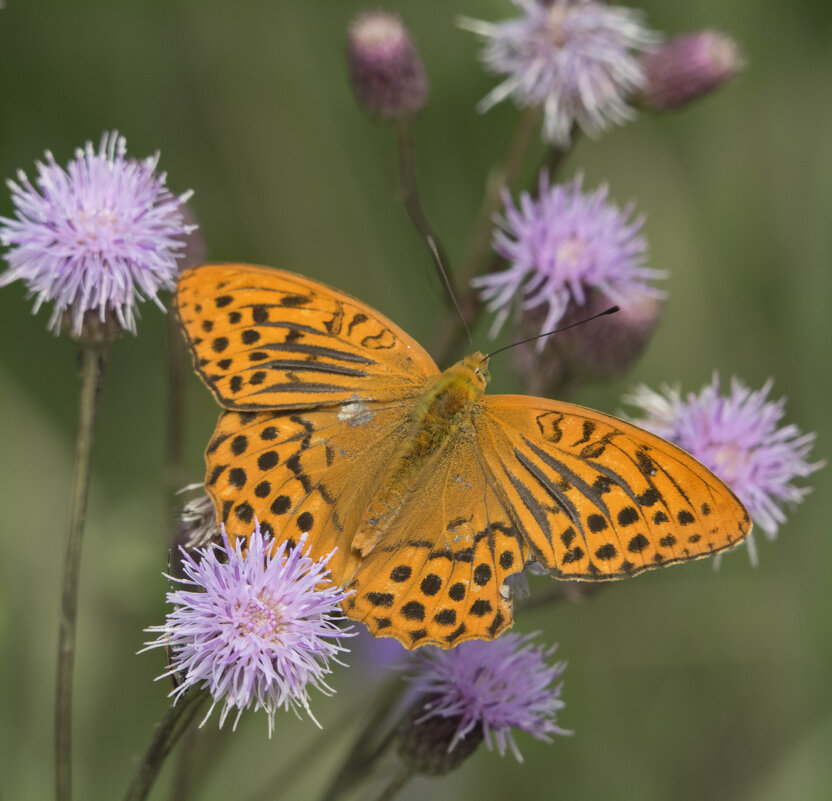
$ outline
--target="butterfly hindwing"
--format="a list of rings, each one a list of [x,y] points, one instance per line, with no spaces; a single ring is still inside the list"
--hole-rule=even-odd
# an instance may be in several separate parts
[[[355,593],[345,606],[348,616],[365,623],[374,635],[396,637],[407,649],[429,644],[447,648],[470,639],[493,639],[512,624],[510,593],[504,579],[523,568],[530,551],[511,522],[489,478],[471,433],[447,445],[432,464],[427,464],[413,485],[411,496],[397,515],[394,534],[381,540],[361,564],[349,586]]]
[[[348,402],[400,400],[420,391],[426,377],[439,372],[424,348],[383,315],[350,296],[299,275],[275,269],[231,264],[216,264],[186,270],[179,279],[175,303],[197,370],[223,407],[238,410],[297,409]]]
[[[387,465],[407,432],[407,410],[399,404],[371,408],[365,405],[359,412],[349,403],[342,408],[270,412],[222,412],[206,452],[206,490],[213,499],[219,519],[231,537],[250,537],[255,519],[279,542],[297,543],[304,534],[315,560],[338,548],[328,565],[334,582],[344,583],[356,568],[355,555],[351,553],[351,541],[359,519],[384,476]]]
[[[746,510],[724,483],[691,456],[665,440],[617,418],[574,405],[525,396],[492,396],[483,402],[487,413],[477,416],[477,430],[484,457],[502,491],[506,505],[537,558],[556,577],[589,580],[618,579],[677,562],[709,556],[736,545],[747,535],[751,524]]]

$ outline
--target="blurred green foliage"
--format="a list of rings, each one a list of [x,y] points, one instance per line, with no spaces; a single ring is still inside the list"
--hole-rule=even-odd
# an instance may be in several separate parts
[[[172,190],[195,189],[193,205],[213,260],[252,261],[301,271],[358,295],[426,343],[442,307],[441,289],[397,199],[393,138],[355,109],[344,73],[344,30],[362,4],[353,0],[132,0],[8,0],[0,16],[0,176],[28,170],[47,148],[64,164],[77,146],[116,127],[136,157],[159,150]],[[577,733],[548,745],[520,737],[525,765],[481,751],[447,780],[415,780],[401,797],[482,799],[556,797],[574,800],[828,799],[832,780],[832,618],[830,614],[830,469],[813,477],[815,489],[773,543],[760,540],[761,566],[754,571],[742,551],[728,556],[717,574],[708,562],[679,567],[613,586],[584,603],[534,611],[516,622],[523,630],[541,629],[568,662],[561,723]],[[788,3],[651,0],[644,4],[652,27],[671,33],[705,27],[723,28],[741,41],[749,66],[733,86],[680,113],[643,118],[594,142],[581,140],[565,171],[585,170],[587,187],[606,180],[619,203],[633,197],[646,216],[652,266],[670,270],[668,309],[646,356],[627,379],[587,389],[580,401],[614,413],[622,392],[638,382],[678,381],[695,390],[715,371],[739,375],[754,387],[775,376],[775,395],[789,395],[788,420],[820,434],[816,455],[829,454],[832,322],[832,109],[829,93],[832,15],[827,0]],[[75,790],[79,799],[117,798],[167,704],[159,653],[136,655],[146,626],[162,621],[170,531],[165,483],[168,320],[146,303],[137,338],[125,337],[114,346],[97,430],[90,510],[83,563],[75,721]],[[51,796],[52,715],[59,565],[68,517],[77,396],[75,347],[45,332],[46,312],[33,317],[20,285],[0,290],[0,674],[0,798],[28,801]],[[384,4],[402,12],[418,42],[432,79],[432,99],[417,126],[423,199],[454,260],[461,257],[489,168],[506,148],[517,115],[508,104],[479,117],[473,107],[494,83],[476,64],[477,42],[453,24],[457,14],[497,20],[508,13],[506,0],[402,0]],[[321,735],[310,722],[282,716],[270,742],[262,713],[212,738],[223,743],[215,758],[197,757],[200,799],[244,798]],[[188,385],[187,467],[191,480],[201,479],[203,450],[218,410],[195,377]],[[337,674],[335,699],[316,698],[313,707],[325,727],[338,719],[371,685],[361,667]],[[322,742],[314,764],[281,799],[314,798],[349,741],[334,736]],[[152,798],[168,798],[174,770],[167,768]],[[494,363],[496,389],[512,380]],[[12,211],[4,192],[0,214]]]

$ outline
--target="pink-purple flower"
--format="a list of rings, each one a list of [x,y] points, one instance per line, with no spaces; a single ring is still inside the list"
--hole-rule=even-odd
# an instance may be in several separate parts
[[[448,650],[429,648],[419,649],[413,689],[424,699],[414,727],[436,718],[443,718],[456,724],[446,750],[453,751],[466,737],[482,735],[489,749],[495,748],[502,756],[509,749],[521,763],[522,758],[513,736],[514,729],[522,731],[549,743],[553,734],[570,734],[557,725],[557,712],[565,705],[561,698],[562,682],[557,681],[567,665],[564,661],[548,663],[556,648],[532,644],[535,635],[507,634],[493,641],[468,641]]]
[[[220,726],[233,708],[237,710],[234,726],[245,708],[265,709],[271,736],[277,709],[305,710],[314,721],[309,705],[310,686],[328,695],[333,692],[324,680],[343,648],[338,639],[353,635],[350,629],[339,626],[342,617],[338,606],[348,593],[328,583],[327,563],[331,554],[315,562],[304,552],[305,537],[293,549],[263,536],[258,523],[244,551],[239,538],[232,546],[223,530],[223,545],[197,550],[197,560],[183,549],[183,579],[172,579],[190,589],[179,589],[167,594],[167,601],[175,607],[168,614],[165,624],[147,629],[160,635],[146,647],[168,647],[171,661],[164,675],[184,674],[184,679],[171,694],[176,699],[194,685],[209,689],[213,702],[205,720],[217,704],[222,704]]]
[[[114,132],[104,134],[97,151],[89,141],[83,150],[79,149],[65,171],[48,151],[44,163],[38,161],[34,185],[22,170],[15,181],[8,181],[16,213],[14,218],[0,217],[0,241],[9,248],[5,256],[10,269],[0,277],[0,287],[20,279],[35,298],[35,313],[45,303],[54,303],[48,328],[59,332],[64,315],[69,317],[72,336],[79,337],[86,313],[93,312],[101,322],[112,315],[120,328],[135,332],[135,301],[146,297],[162,307],[156,293],[161,289],[173,289],[186,237],[196,226],[185,224],[181,206],[190,198],[190,191],[176,197],[167,189],[165,173],[157,173],[158,154],[140,161],[127,158],[125,140]]]
[[[775,401],[767,399],[773,383],[770,379],[761,389],[753,391],[736,378],[732,378],[729,394],[721,395],[719,377],[715,375],[712,381],[699,392],[683,396],[677,387],[663,387],[660,393],[642,385],[624,401],[638,408],[640,414],[632,420],[637,424],[671,441],[694,456],[726,483],[746,506],[754,522],[772,539],[786,519],[785,506],[798,504],[811,488],[793,484],[795,479],[806,478],[825,463],[808,461],[815,438],[813,433],[804,434],[794,424],[780,425],[785,412],[785,397]],[[755,544],[751,535],[747,540],[752,564],[758,563]]]
[[[426,105],[429,93],[429,84],[424,65],[405,25],[397,15],[381,10],[362,13],[350,24],[348,35],[348,62],[352,86],[359,104],[367,112],[382,119],[401,119],[411,117]]]
[[[666,110],[681,107],[713,91],[734,78],[743,67],[743,59],[737,44],[729,35],[718,31],[704,30],[676,36],[666,41],[654,51],[645,55],[641,61],[646,77],[643,99],[648,106],[657,110]]]
[[[490,311],[497,312],[492,331],[496,335],[513,309],[541,318],[541,332],[552,330],[559,322],[571,304],[584,306],[591,290],[597,290],[614,303],[624,306],[645,296],[660,297],[664,294],[648,282],[665,276],[663,272],[646,267],[648,245],[641,231],[643,217],[632,218],[633,204],[621,209],[607,200],[608,188],[604,185],[592,192],[583,193],[581,176],[566,184],[550,186],[547,174],[541,173],[537,199],[524,191],[515,205],[507,192],[504,197],[505,211],[497,220],[493,243],[495,251],[510,263],[507,269],[475,278],[472,282]]]
[[[543,135],[545,140],[559,146],[568,145],[575,124],[591,136],[596,136],[613,124],[622,124],[636,115],[627,99],[645,85],[645,76],[636,52],[649,49],[659,38],[643,24],[640,12],[591,0],[511,0],[521,13],[519,17],[494,23],[464,18],[459,25],[488,40],[480,59],[488,71],[506,78],[480,102],[479,110],[483,111],[510,97],[522,108],[540,106],[544,113]]]

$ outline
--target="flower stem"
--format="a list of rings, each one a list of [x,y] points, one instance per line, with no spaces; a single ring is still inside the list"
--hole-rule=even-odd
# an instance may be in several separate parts
[[[375,801],[391,801],[397,794],[410,780],[414,774],[413,769],[405,765],[401,764],[389,783],[376,798]]]
[[[185,380],[188,372],[187,353],[179,327],[179,321],[172,308],[168,308],[169,382],[168,409],[168,429],[166,463],[166,477],[168,488],[168,502],[170,506],[170,518],[173,522],[175,538],[178,507],[177,493],[185,485],[184,468],[185,393]]]
[[[416,168],[416,154],[412,120],[406,119],[396,123],[396,137],[400,180],[403,203],[413,226],[424,240],[435,265],[450,305],[456,306],[456,299],[452,282],[450,263],[445,249],[435,230],[427,218],[420,198]]]
[[[514,184],[521,169],[536,129],[540,120],[540,109],[530,107],[521,116],[503,161],[492,169],[486,184],[485,192],[478,214],[468,252],[456,282],[458,304],[462,318],[469,327],[473,325],[480,308],[474,291],[470,286],[471,279],[483,273],[491,258],[491,240],[494,216],[500,207],[502,191]],[[441,366],[452,356],[462,343],[463,339],[457,316],[448,313],[440,324],[431,351]]]
[[[134,778],[129,786],[125,795],[125,801],[143,801],[149,792],[165,758],[181,736],[187,729],[197,714],[203,702],[208,696],[208,690],[193,685],[184,692],[168,710],[157,727],[149,746]]]
[[[322,796],[323,801],[334,801],[346,795],[356,784],[367,776],[372,766],[384,753],[393,740],[385,726],[401,694],[401,679],[397,676],[388,680],[382,687],[375,701],[374,709],[326,790]]]
[[[71,515],[64,560],[59,627],[55,706],[55,796],[58,801],[70,801],[72,794],[71,756],[72,734],[72,698],[80,560],[88,497],[91,453],[93,434],[107,354],[107,347],[85,344],[80,353],[80,389],[79,420],[74,467],[74,482]]]
[[[495,216],[499,210],[504,189],[510,190],[517,180],[531,142],[532,135],[540,121],[540,108],[528,108],[520,119],[503,163],[492,170],[487,183],[485,195],[479,212],[471,247],[462,269],[457,287],[458,305],[466,330],[473,328],[484,307],[478,302],[476,292],[471,286],[471,279],[483,274],[497,271],[503,261],[502,257],[491,249],[491,243]],[[446,315],[440,324],[431,350],[440,366],[451,359],[463,343],[463,334],[454,316]],[[549,146],[543,155],[539,168],[533,175],[533,181],[537,181],[541,170],[546,170],[552,181],[571,151],[577,131],[573,129],[573,135],[569,145],[563,147]]]
[[[355,721],[360,712],[366,705],[367,699],[362,696],[357,703],[350,706],[333,723],[327,724],[319,736],[313,737],[307,745],[287,763],[280,768],[263,788],[249,797],[247,801],[271,801],[287,791],[303,774],[308,767],[313,767],[319,763],[320,754],[330,748],[335,740]]]

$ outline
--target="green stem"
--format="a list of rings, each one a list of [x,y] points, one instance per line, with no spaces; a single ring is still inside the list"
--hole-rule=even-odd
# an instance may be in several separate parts
[[[83,345],[80,355],[80,389],[79,420],[74,467],[74,483],[69,531],[65,549],[59,627],[55,706],[55,796],[58,801],[70,801],[72,794],[71,757],[72,735],[72,694],[77,622],[77,609],[81,551],[88,499],[91,453],[95,420],[98,407],[107,351],[104,346]]]
[[[125,795],[125,801],[143,801],[147,796],[158,774],[164,760],[181,735],[185,732],[199,711],[203,701],[208,697],[208,691],[193,685],[180,696],[175,704],[170,707],[157,727],[151,742]]]
[[[165,473],[168,487],[168,501],[170,505],[170,518],[174,523],[174,538],[177,532],[176,523],[178,519],[178,503],[176,495],[185,483],[184,456],[185,408],[185,380],[188,373],[188,356],[180,330],[178,319],[172,308],[168,308],[169,385],[168,406],[166,469]]]
[[[471,279],[486,272],[486,265],[491,259],[491,240],[495,216],[502,202],[502,192],[514,184],[520,171],[540,120],[540,109],[531,107],[523,113],[516,128],[505,157],[501,163],[493,168],[487,181],[484,195],[476,220],[470,246],[457,280],[457,301],[463,321],[471,328],[481,310],[475,291],[470,286]],[[449,360],[464,342],[457,316],[448,313],[440,324],[431,351],[441,366]]]
[[[322,796],[322,801],[336,801],[347,794],[357,783],[365,778],[373,765],[382,755],[392,740],[388,732],[382,730],[400,696],[401,688],[401,679],[397,676],[385,682],[377,697],[375,707],[335,775]]]
[[[375,801],[391,801],[398,793],[410,780],[414,776],[414,771],[409,767],[401,764],[389,783],[376,798]]]
[[[531,143],[532,137],[540,122],[540,111],[537,107],[526,110],[518,123],[504,161],[492,170],[478,216],[471,247],[460,275],[458,286],[458,307],[468,329],[473,327],[483,310],[482,304],[478,302],[477,293],[471,286],[471,280],[479,275],[495,272],[501,267],[503,260],[491,247],[495,216],[501,207],[503,190],[510,189],[516,182]],[[453,315],[445,315],[439,326],[431,352],[436,355],[437,363],[441,366],[457,354],[464,341],[463,333]],[[547,147],[538,169],[533,176],[534,185],[529,190],[536,194],[537,184],[541,170],[546,170],[552,183],[571,151],[578,131],[573,129],[570,145],[563,148],[552,146]]]
[[[326,726],[320,736],[314,738],[295,756],[279,770],[273,776],[267,785],[250,797],[248,801],[271,801],[287,790],[297,780],[302,776],[306,768],[318,764],[321,753],[326,751],[337,737],[355,721],[360,710],[366,707],[366,698],[362,697],[359,702],[347,708],[335,722]]]
[[[416,153],[412,120],[402,120],[396,123],[396,136],[400,182],[403,202],[410,221],[425,243],[436,268],[450,304],[455,306],[456,302],[451,280],[450,263],[446,251],[437,233],[427,218],[420,198],[416,168]]]

